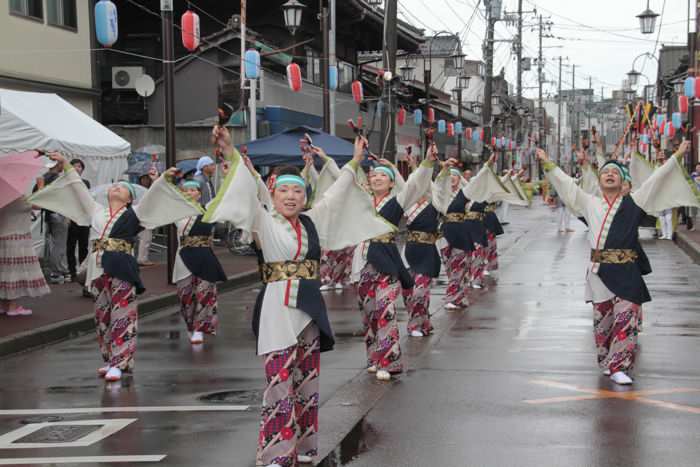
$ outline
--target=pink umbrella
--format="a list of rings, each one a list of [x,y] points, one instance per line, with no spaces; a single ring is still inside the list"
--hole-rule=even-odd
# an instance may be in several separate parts
[[[0,208],[4,207],[24,195],[27,189],[37,176],[44,168],[44,164],[40,159],[35,158],[37,151],[28,151],[21,153],[13,153],[0,156]]]

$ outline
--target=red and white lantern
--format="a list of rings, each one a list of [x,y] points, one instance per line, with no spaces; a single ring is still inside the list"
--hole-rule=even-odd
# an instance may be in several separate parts
[[[431,124],[435,123],[435,112],[433,108],[432,107],[428,107],[427,112],[427,120],[429,124]]]
[[[182,15],[181,20],[182,41],[184,46],[188,51],[193,52],[200,46],[200,19],[197,13],[189,10]]]
[[[448,123],[447,124],[447,136],[450,137],[454,137],[455,132],[454,127],[454,123],[450,122]]]
[[[473,129],[471,128],[466,128],[465,131],[465,136],[467,140],[471,140],[473,137]]]
[[[402,107],[400,107],[397,113],[397,122],[399,126],[403,126],[405,124],[406,116],[406,110]]]
[[[364,99],[363,88],[362,83],[359,81],[353,81],[351,88],[352,90],[353,100],[358,104],[362,103]]]
[[[298,64],[292,63],[287,66],[287,74],[288,82],[290,89],[294,92],[299,92],[302,88],[302,83],[301,70]]]
[[[680,95],[678,98],[678,102],[679,110],[682,113],[687,113],[688,111],[688,97],[684,95]]]

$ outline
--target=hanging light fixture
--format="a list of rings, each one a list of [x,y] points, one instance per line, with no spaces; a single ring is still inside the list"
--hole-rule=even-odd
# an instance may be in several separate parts
[[[301,24],[303,12],[306,7],[305,5],[296,0],[290,0],[281,6],[282,8],[284,17],[285,25],[292,35],[294,35]]]
[[[456,87],[452,89],[452,97],[455,102],[459,102],[461,97],[462,90],[460,87]]]
[[[649,7],[649,0],[647,0],[647,6],[646,10],[636,16],[638,17],[640,22],[640,29],[642,34],[653,34],[655,30],[656,19],[659,15],[653,11]]]
[[[638,83],[639,77],[641,76],[641,72],[637,71],[634,68],[627,73],[628,81],[630,86],[636,86]]]
[[[367,3],[372,7],[378,7],[382,5],[383,1],[384,0],[367,0]]]
[[[457,52],[451,56],[452,62],[455,70],[459,70],[459,71],[463,70],[464,64],[465,55],[460,52]]]
[[[459,76],[458,81],[458,87],[462,89],[466,89],[470,86],[469,85],[471,77],[470,76],[466,76],[462,74],[462,75]]]
[[[410,82],[414,80],[415,70],[415,66],[414,66],[407,64],[399,68],[400,69],[401,75],[404,82]]]
[[[473,102],[471,108],[473,113],[474,112],[476,114],[481,114],[482,108],[482,104],[479,102]]]

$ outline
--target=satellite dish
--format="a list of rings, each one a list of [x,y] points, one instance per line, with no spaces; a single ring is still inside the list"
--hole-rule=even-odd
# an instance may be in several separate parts
[[[150,97],[154,93],[155,87],[155,83],[152,77],[146,74],[143,74],[136,80],[135,85],[136,92],[143,97]]]

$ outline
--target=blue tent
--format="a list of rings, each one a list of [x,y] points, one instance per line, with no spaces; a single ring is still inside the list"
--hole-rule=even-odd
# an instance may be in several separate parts
[[[341,166],[352,158],[354,148],[352,144],[342,139],[323,132],[318,129],[302,126],[298,126],[267,137],[247,143],[248,155],[255,166],[271,166],[286,165],[303,166],[304,162],[302,158],[299,143],[307,132],[312,139],[314,146],[320,147]]]

